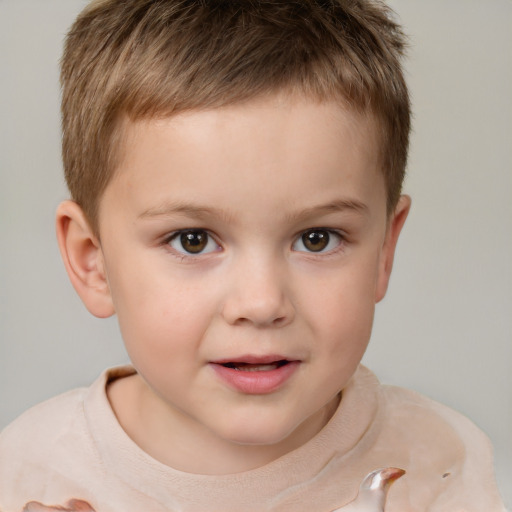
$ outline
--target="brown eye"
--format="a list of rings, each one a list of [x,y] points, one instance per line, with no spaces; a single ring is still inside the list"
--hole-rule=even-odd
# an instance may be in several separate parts
[[[204,230],[196,229],[198,230],[186,230],[178,232],[168,241],[169,245],[178,252],[184,254],[197,255],[212,252],[218,250],[218,246],[208,232]]]
[[[312,230],[305,232],[302,236],[302,241],[306,249],[313,252],[319,252],[325,249],[328,245],[330,240],[330,236],[327,231],[319,230]]]
[[[185,232],[180,235],[180,239],[182,247],[188,252],[196,254],[202,252],[206,246],[208,241],[208,236],[206,232],[202,231],[188,231],[190,232]]]
[[[293,251],[319,253],[324,252],[328,252],[336,248],[342,243],[343,239],[342,235],[341,235],[335,231],[318,228],[310,229],[302,233],[299,238],[295,241],[292,247]]]

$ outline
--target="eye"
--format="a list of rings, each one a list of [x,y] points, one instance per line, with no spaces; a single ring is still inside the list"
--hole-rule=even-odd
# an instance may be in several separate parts
[[[218,245],[207,231],[198,229],[186,230],[177,232],[169,239],[168,244],[176,251],[183,254],[204,254],[214,252],[220,249]]]
[[[341,244],[343,237],[339,234],[333,231],[318,228],[314,228],[303,232],[297,240],[293,243],[292,249],[296,251],[311,252],[315,253],[328,252],[336,248]]]

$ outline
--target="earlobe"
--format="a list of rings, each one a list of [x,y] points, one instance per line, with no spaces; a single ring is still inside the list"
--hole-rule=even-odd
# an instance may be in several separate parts
[[[378,280],[376,290],[375,302],[381,301],[384,297],[386,293],[393,265],[395,251],[399,236],[410,210],[411,205],[411,201],[410,197],[406,195],[402,195],[399,200],[392,216],[389,221],[385,241],[382,250],[380,262]]]
[[[59,205],[56,215],[56,228],[59,247],[64,264],[71,282],[87,309],[94,315],[101,318],[110,317],[115,311],[113,305],[104,265],[103,255],[99,241],[90,226],[84,213],[78,204],[72,201],[65,201]]]

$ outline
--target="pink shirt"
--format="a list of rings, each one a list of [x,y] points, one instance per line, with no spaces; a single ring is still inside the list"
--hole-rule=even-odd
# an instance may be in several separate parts
[[[381,385],[370,371],[361,366],[345,389],[338,409],[327,425],[308,443],[265,466],[239,474],[212,476],[184,473],[162,464],[143,452],[127,435],[117,421],[106,396],[106,386],[109,381],[132,374],[130,366],[107,371],[89,388],[76,389],[32,408],[5,429],[0,436],[0,511],[5,512],[22,512],[28,502],[35,501],[50,505],[63,505],[71,499],[84,500],[97,512],[329,512],[353,500],[363,477],[374,469],[391,466],[403,468],[407,473],[391,487],[385,512],[505,512],[494,478],[491,447],[487,437],[462,415],[416,393],[400,388]]]

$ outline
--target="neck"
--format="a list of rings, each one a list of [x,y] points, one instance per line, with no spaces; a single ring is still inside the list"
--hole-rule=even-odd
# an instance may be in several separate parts
[[[333,415],[339,404],[339,396],[306,420],[285,438],[274,444],[240,444],[221,438],[204,426],[180,411],[172,408],[153,393],[138,374],[112,382],[107,389],[109,401],[120,424],[129,437],[146,453],[160,462],[177,470],[189,473],[211,475],[220,475],[244,472],[266,465],[305,444],[321,430]]]

